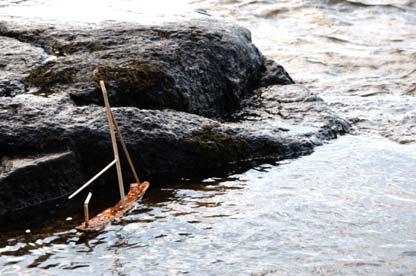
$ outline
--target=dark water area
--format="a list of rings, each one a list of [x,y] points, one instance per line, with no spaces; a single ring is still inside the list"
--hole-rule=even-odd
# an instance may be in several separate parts
[[[224,274],[285,275],[321,274],[328,275],[412,275],[416,272],[416,2],[409,0],[370,0],[202,1],[152,1],[112,0],[98,1],[2,0],[0,4],[0,16],[14,16],[16,20],[35,20],[69,22],[73,24],[95,24],[107,20],[150,22],[171,19],[176,13],[184,13],[224,17],[249,28],[254,42],[261,51],[284,66],[295,80],[317,93],[337,112],[353,123],[355,135],[347,135],[318,148],[311,155],[274,164],[266,164],[226,176],[209,178],[199,181],[167,184],[149,191],[142,203],[133,212],[98,235],[89,236],[78,233],[72,228],[81,221],[80,209],[74,206],[55,213],[47,206],[37,220],[26,214],[19,225],[0,225],[0,275],[175,275],[179,274],[210,275]],[[115,199],[103,196],[96,200],[95,211]]]

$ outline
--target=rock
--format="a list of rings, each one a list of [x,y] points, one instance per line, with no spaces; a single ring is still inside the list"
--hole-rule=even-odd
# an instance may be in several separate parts
[[[114,112],[134,161],[140,169],[141,177],[190,177],[200,174],[205,174],[234,162],[270,160],[289,158],[311,153],[314,147],[326,140],[348,131],[348,123],[331,112],[323,101],[300,86],[288,86],[289,93],[281,86],[273,86],[263,90],[260,101],[264,107],[254,109],[246,108],[243,121],[235,123],[224,123],[193,114],[169,110],[147,110],[134,107],[123,107],[113,108]],[[0,110],[6,111],[0,115],[0,144],[7,155],[53,151],[60,151],[69,148],[79,156],[82,167],[72,166],[74,176],[78,170],[81,175],[92,175],[111,161],[113,158],[104,109],[98,105],[78,106],[71,104],[70,96],[61,94],[46,98],[33,95],[20,95],[13,98],[2,98],[0,105]],[[69,175],[64,175],[49,183],[65,183],[64,178]],[[30,178],[41,180],[44,174],[33,173]],[[125,175],[129,175],[127,164],[123,159]],[[72,182],[67,189],[62,191],[68,193],[74,186]],[[3,178],[0,183],[9,182],[8,178]],[[78,186],[87,179],[78,180]],[[114,175],[108,179],[115,180]]]
[[[0,56],[0,96],[14,96],[18,94],[25,93],[25,86],[23,80],[29,70],[41,61],[42,57],[46,55],[42,49],[31,45],[27,43],[21,42],[13,38],[5,37],[0,36],[0,43],[2,46],[2,53]]]
[[[78,104],[100,103],[97,93],[97,80],[104,79],[109,83],[113,106],[132,106],[149,109],[158,109],[169,108],[207,116],[222,116],[238,109],[241,99],[249,94],[258,82],[259,75],[266,73],[265,82],[287,84],[290,79],[282,67],[270,66],[268,61],[264,67],[264,58],[251,42],[250,32],[246,29],[224,21],[202,20],[195,20],[187,22],[178,22],[161,26],[148,26],[134,25],[127,27],[121,24],[116,24],[96,29],[64,29],[58,30],[42,26],[32,27],[32,29],[14,30],[4,24],[0,35],[12,37],[24,43],[29,43],[43,48],[45,52],[56,57],[31,70],[25,80],[28,86],[38,87],[41,92],[48,94],[55,91],[68,91]],[[267,73],[269,66],[273,71]]]
[[[290,76],[283,67],[275,62],[274,60],[266,59],[263,64],[262,73],[260,77],[260,86],[265,87],[270,85],[283,84],[294,84],[294,82]]]
[[[106,80],[114,113],[141,177],[178,178],[198,176],[235,163],[283,159],[311,153],[314,147],[349,130],[349,124],[332,112],[319,97],[299,85],[288,85],[294,82],[280,65],[263,57],[251,42],[249,30],[226,22],[200,19],[156,26],[126,25],[119,23],[98,28],[55,27],[38,25],[20,26],[7,23],[0,24],[0,35],[8,37],[12,42],[31,46],[37,54],[32,58],[39,61],[19,65],[14,78],[7,78],[2,82],[6,87],[0,95],[0,151],[4,160],[30,159],[31,165],[10,170],[1,169],[0,187],[5,187],[4,198],[13,192],[18,195],[16,203],[0,206],[4,212],[66,195],[114,159],[97,81],[102,78]],[[26,193],[27,185],[25,175],[30,176],[36,184],[47,178],[43,186],[35,184],[30,193]],[[46,165],[64,171],[59,175],[43,170]],[[105,175],[106,183],[115,181],[114,171]],[[43,193],[46,189],[58,185],[57,194]],[[122,160],[127,182],[131,181],[125,160]],[[22,90],[13,86],[13,82],[24,85]]]
[[[345,120],[341,118],[332,110],[328,106],[321,98],[301,85],[293,85],[283,86],[275,85],[257,89],[255,92],[257,94],[252,98],[246,100],[245,107],[234,116],[240,120],[250,120],[280,122],[284,122],[289,125],[297,127],[302,126],[313,127],[317,129],[329,129],[335,133],[345,133],[349,131],[350,127],[349,123]]]
[[[61,153],[47,154],[40,156],[27,156],[23,158],[18,158],[10,159],[3,157],[0,164],[0,215],[12,210],[16,210],[24,208],[57,198],[69,193],[78,186],[83,177],[80,173],[80,168],[78,160],[73,152],[63,152]]]

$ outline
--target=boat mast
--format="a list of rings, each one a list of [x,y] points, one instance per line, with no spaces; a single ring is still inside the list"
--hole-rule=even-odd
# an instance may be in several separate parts
[[[108,99],[107,91],[104,83],[101,79],[100,84],[104,100],[105,107],[110,133],[115,161],[116,159],[116,165],[118,180],[120,196],[122,205],[124,205],[125,196],[124,187],[121,168],[120,161],[117,144],[115,133],[115,128],[113,123],[113,119]]]

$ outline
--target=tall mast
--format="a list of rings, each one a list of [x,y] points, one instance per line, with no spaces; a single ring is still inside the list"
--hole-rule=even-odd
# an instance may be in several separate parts
[[[118,180],[120,196],[122,205],[124,205],[125,196],[124,187],[121,168],[118,150],[116,138],[115,133],[115,127],[114,127],[112,115],[108,99],[107,91],[104,83],[101,79],[100,84],[104,100],[105,107],[110,133],[115,161],[116,159],[116,165]]]

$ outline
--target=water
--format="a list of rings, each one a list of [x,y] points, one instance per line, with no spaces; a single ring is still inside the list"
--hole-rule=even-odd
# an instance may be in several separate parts
[[[236,20],[251,30],[254,41],[265,54],[281,63],[296,81],[303,84],[326,100],[339,113],[353,122],[360,131],[384,136],[401,143],[416,143],[416,2],[412,0],[314,0],[248,1],[216,0],[214,5],[212,1],[197,1],[200,6],[215,15],[219,15]]]
[[[403,273],[408,275],[416,271],[416,164],[416,147],[405,146],[373,137],[347,136],[318,148],[312,155],[271,165],[263,165],[242,173],[222,178],[211,178],[198,183],[172,185],[150,194],[143,204],[120,222],[107,228],[105,232],[93,237],[86,237],[70,229],[56,234],[33,229],[31,234],[26,234],[22,231],[18,237],[10,240],[0,250],[0,276],[21,272],[79,275],[97,273],[107,275],[138,275],[191,274],[195,275],[249,273],[301,274],[306,273],[350,274]]]
[[[90,22],[96,24],[104,20],[115,20],[147,22],[170,20],[178,13],[194,14],[196,9],[200,12],[228,18],[248,27],[252,32],[253,40],[263,53],[281,63],[298,83],[302,83],[325,99],[336,111],[352,121],[359,135],[343,137],[317,149],[312,155],[279,163],[260,166],[238,174],[191,183],[168,184],[161,190],[151,190],[141,205],[122,221],[107,228],[105,232],[95,236],[80,235],[71,229],[81,221],[79,217],[66,221],[67,214],[53,214],[57,222],[34,227],[28,222],[20,224],[31,228],[31,233],[25,233],[25,228],[0,233],[0,275],[31,274],[73,275],[88,274],[120,275],[209,274],[289,274],[408,275],[416,273],[416,118],[416,2],[409,0],[323,0],[203,1],[131,1],[3,0],[0,4],[0,16],[12,16],[48,21]]]

